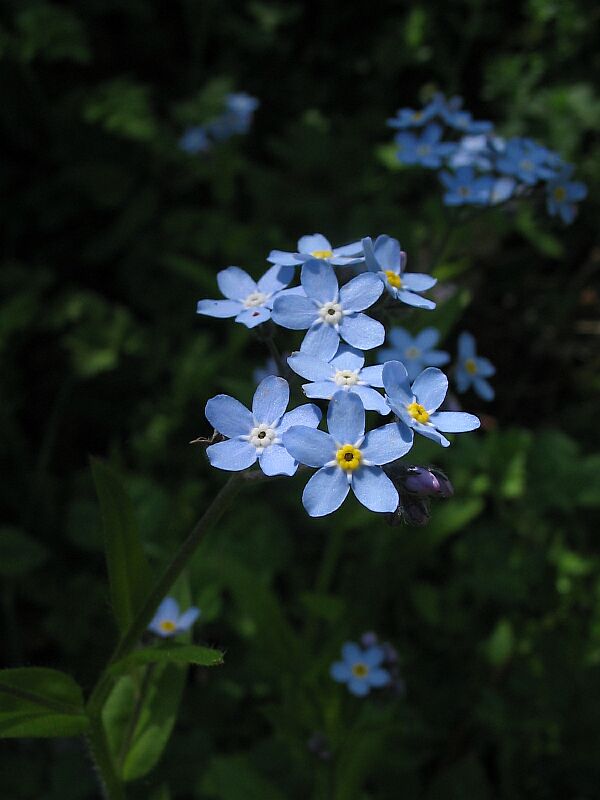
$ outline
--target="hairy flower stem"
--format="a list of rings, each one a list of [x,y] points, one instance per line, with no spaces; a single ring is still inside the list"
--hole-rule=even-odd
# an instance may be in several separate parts
[[[126,800],[125,790],[116,772],[101,719],[99,717],[90,719],[90,728],[86,738],[89,750],[99,781],[103,800]]]

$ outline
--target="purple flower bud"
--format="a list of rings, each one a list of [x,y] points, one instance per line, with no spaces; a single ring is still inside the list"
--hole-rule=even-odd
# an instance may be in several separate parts
[[[439,470],[431,468],[419,467],[411,467],[404,481],[404,487],[406,491],[423,496],[433,496],[448,497],[453,495],[453,487],[445,474]]]
[[[399,659],[398,652],[389,642],[385,642],[381,645],[383,649],[385,654],[384,659],[384,664],[389,665],[397,664]]]
[[[430,519],[430,510],[427,500],[416,497],[406,496],[403,501],[401,514],[404,522],[409,525],[418,527],[422,527],[428,524]]]
[[[369,631],[362,634],[360,641],[363,648],[367,648],[378,645],[379,641],[378,637],[376,633],[371,631]]]

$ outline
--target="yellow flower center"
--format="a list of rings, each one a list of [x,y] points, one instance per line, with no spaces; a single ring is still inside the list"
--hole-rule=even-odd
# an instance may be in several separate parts
[[[159,625],[160,629],[165,633],[173,633],[176,629],[176,623],[171,620],[163,620]]]
[[[465,360],[465,368],[468,373],[472,375],[476,374],[477,370],[477,366],[475,361],[471,358]]]
[[[427,423],[429,419],[429,414],[426,410],[424,406],[416,402],[411,402],[407,407],[408,412],[412,418],[421,423]]]
[[[369,667],[363,663],[355,663],[351,669],[352,673],[355,677],[362,678],[366,677],[369,671]]]
[[[566,198],[566,191],[564,187],[560,186],[559,186],[554,189],[554,197],[557,202],[561,202],[565,200]]]
[[[330,258],[334,255],[332,250],[315,250],[310,252],[312,256],[317,259],[326,259]]]
[[[352,471],[356,469],[360,466],[362,455],[360,451],[352,445],[347,444],[339,448],[336,454],[336,459],[340,468],[346,471]]]
[[[386,270],[385,273],[386,278],[389,284],[395,288],[400,288],[402,284],[401,277],[396,273],[390,270]]]
[[[405,351],[405,357],[411,360],[418,359],[421,354],[421,350],[414,346],[409,346]]]

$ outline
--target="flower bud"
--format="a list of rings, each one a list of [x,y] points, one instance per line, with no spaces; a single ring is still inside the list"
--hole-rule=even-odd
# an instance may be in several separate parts
[[[364,632],[360,638],[360,642],[363,648],[369,648],[378,645],[379,641],[378,637],[376,633],[372,631]]]
[[[448,478],[441,470],[417,466],[409,468],[403,483],[405,490],[413,494],[424,496],[437,496],[445,498],[453,495],[453,488]]]

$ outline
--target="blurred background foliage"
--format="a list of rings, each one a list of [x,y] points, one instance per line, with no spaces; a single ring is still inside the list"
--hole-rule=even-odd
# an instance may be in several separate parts
[[[392,528],[354,502],[328,519],[310,521],[300,506],[302,477],[252,489],[207,539],[190,573],[191,599],[204,610],[195,638],[227,650],[223,668],[189,670],[175,733],[154,770],[130,784],[131,798],[253,800],[312,797],[339,800],[537,798],[592,800],[600,784],[600,560],[597,546],[600,462],[596,430],[599,377],[597,190],[599,182],[598,9],[583,0],[346,3],[279,0],[146,2],[5,0],[0,7],[3,262],[0,325],[3,518],[0,536],[3,666],[39,664],[65,669],[89,689],[116,635],[110,613],[97,507],[87,456],[104,456],[120,469],[136,508],[148,555],[155,565],[166,559],[225,480],[188,441],[209,432],[202,413],[206,399],[221,390],[249,400],[255,367],[266,359],[260,342],[239,325],[195,317],[196,299],[216,296],[215,272],[232,263],[261,275],[270,248],[291,249],[300,234],[321,230],[336,244],[385,232],[400,239],[413,269],[426,268],[439,241],[450,237],[435,274],[465,289],[433,314],[411,317],[407,326],[439,325],[451,344],[465,326],[497,367],[496,401],[487,408],[470,395],[465,406],[484,415],[485,432],[458,438],[447,452],[421,442],[411,461],[443,466],[455,484],[455,498],[435,507],[428,528]],[[435,90],[461,94],[476,118],[492,118],[501,134],[531,136],[573,162],[590,191],[573,226],[565,228],[528,201],[508,213],[497,209],[461,223],[448,216],[433,175],[388,163],[386,119],[401,105],[417,106]],[[25,740],[3,745],[0,756],[3,799],[86,800],[98,794],[82,743]],[[399,650],[406,695],[358,700],[327,676],[342,642],[372,628]],[[218,145],[207,155],[189,156],[176,145],[185,127],[212,118],[227,91],[247,91],[262,101],[251,132]],[[181,695],[179,673],[166,680],[167,717]],[[313,753],[306,743],[316,731],[327,737],[327,752]]]

